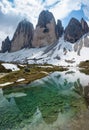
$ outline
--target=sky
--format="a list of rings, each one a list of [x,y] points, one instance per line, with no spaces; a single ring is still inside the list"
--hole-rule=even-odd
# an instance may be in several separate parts
[[[25,18],[31,22],[32,24],[33,22],[34,28],[37,23],[38,18],[41,11],[44,10],[48,10],[53,13],[54,16],[56,21],[58,19],[62,20],[63,26],[66,27],[69,21],[72,17],[74,17],[80,20],[83,17],[89,24],[89,0],[0,0],[0,46],[2,41],[3,40],[8,36],[10,36],[10,39],[12,39],[14,33],[17,26],[19,22]]]

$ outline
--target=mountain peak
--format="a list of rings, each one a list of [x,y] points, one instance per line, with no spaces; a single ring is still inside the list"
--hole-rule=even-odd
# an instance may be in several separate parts
[[[64,36],[65,40],[70,42],[73,43],[80,39],[83,35],[89,32],[89,29],[87,24],[85,20],[84,22],[84,20],[82,17],[81,22],[78,22],[80,21],[75,18],[71,18],[71,19],[67,27],[66,27]]]
[[[26,18],[24,19],[23,20],[18,23],[20,24],[29,24],[30,23]]]
[[[31,47],[31,42],[33,37],[33,33],[34,27],[33,29],[33,24],[28,21],[25,19],[21,21],[18,25],[13,37],[11,45],[11,51],[16,51],[22,49],[22,48]]]
[[[79,20],[73,17],[70,19],[70,20],[68,25],[73,24],[71,25],[76,24],[80,24]]]
[[[9,38],[9,37],[8,35],[4,41],[2,41],[2,51],[3,53],[7,51],[9,52],[11,48],[11,42]]]
[[[80,39],[83,35],[89,32],[89,28],[87,23],[82,17],[81,21],[73,17],[70,20],[68,25],[65,29],[63,28],[61,20],[58,20],[56,25],[55,19],[53,15],[50,11],[46,10],[43,10],[39,15],[37,26],[36,27],[34,31],[33,24],[31,23],[26,19],[24,19],[20,22],[19,23],[15,32],[12,40],[11,41],[11,51],[17,51],[23,48],[40,47],[46,46],[57,42],[58,40],[63,34],[64,32],[64,40],[69,42],[74,43]],[[3,49],[4,45],[5,45],[5,47],[8,40],[9,42],[9,38],[7,36],[7,40],[5,38],[5,41],[2,46]],[[7,52],[7,49],[6,50]]]
[[[89,28],[87,23],[82,17],[81,22],[81,23],[83,31],[84,34],[89,32]]]
[[[41,47],[49,45],[55,43],[57,41],[56,32],[56,24],[55,19],[52,13],[46,10],[47,11],[43,10],[40,14],[38,20],[38,22],[36,28],[34,32],[33,41],[32,43],[33,47]]]
[[[53,19],[55,21],[53,14],[47,10],[43,10],[40,14],[38,20],[37,26],[44,27],[46,27],[47,24],[50,23],[51,20]]]

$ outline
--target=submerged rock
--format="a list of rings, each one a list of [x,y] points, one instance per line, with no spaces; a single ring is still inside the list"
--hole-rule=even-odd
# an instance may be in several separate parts
[[[84,87],[84,96],[86,103],[86,104],[89,109],[89,83],[88,85]]]

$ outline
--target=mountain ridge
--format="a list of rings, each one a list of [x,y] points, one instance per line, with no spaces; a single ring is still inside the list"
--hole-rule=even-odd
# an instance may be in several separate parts
[[[6,52],[6,51],[10,52],[14,52],[22,49],[23,48],[41,47],[45,46],[58,42],[58,40],[64,33],[64,40],[70,42],[74,44],[77,41],[85,34],[89,32],[89,28],[87,23],[82,17],[81,21],[80,21],[75,18],[71,18],[71,19],[68,25],[65,29],[63,28],[61,20],[58,20],[56,24],[55,19],[52,13],[48,11],[43,10],[40,14],[39,16],[37,25],[35,29],[33,28],[33,24],[26,20],[22,20],[18,25],[13,37],[11,41],[9,39],[9,41],[11,44],[10,48],[8,49],[7,43],[8,44],[7,40],[2,42],[2,52]],[[4,46],[5,48],[5,49],[3,48]]]
[[[81,61],[84,61],[89,60],[89,47],[86,47],[85,43],[87,38],[88,42],[88,46],[89,44],[89,33],[85,34],[87,35],[82,36],[82,38],[80,38],[80,40],[76,41],[79,43],[72,44],[69,42],[64,40],[64,36],[62,36],[59,40],[57,44],[52,44],[48,46],[40,48],[37,48],[23,49],[16,52],[8,53],[9,52],[3,53],[1,53],[0,56],[0,61],[9,62],[17,63],[21,63],[24,64],[22,63],[37,64],[51,64],[55,65],[70,66],[74,66],[78,65]],[[80,49],[80,46],[81,40],[82,42],[83,43]],[[77,49],[75,49],[76,44],[78,44]],[[80,55],[79,53],[80,50]]]

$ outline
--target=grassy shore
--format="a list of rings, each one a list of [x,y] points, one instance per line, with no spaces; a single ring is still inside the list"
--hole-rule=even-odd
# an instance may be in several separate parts
[[[0,78],[0,84],[3,84],[9,82],[13,82],[13,83],[12,85],[4,86],[2,87],[1,85],[2,88],[15,86],[23,84],[27,84],[31,83],[31,82],[44,77],[48,75],[50,73],[56,71],[64,71],[68,70],[67,68],[63,67],[59,66],[61,67],[57,66],[49,65],[37,65],[33,64],[35,65],[28,65],[26,66],[28,67],[24,66],[23,67],[18,65],[18,66],[20,69],[19,71],[9,72],[8,75],[4,76],[5,77]],[[24,81],[16,82],[18,79],[25,79]]]

